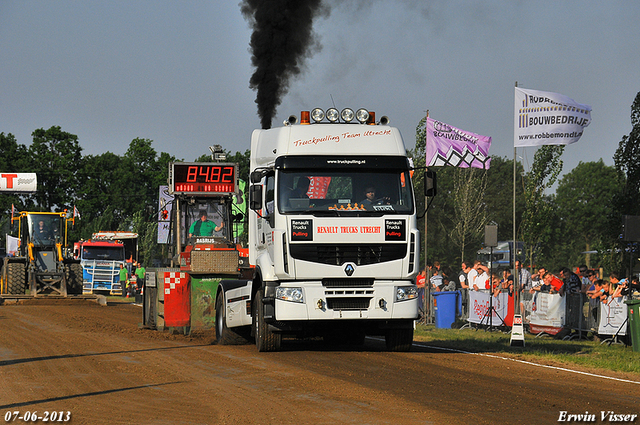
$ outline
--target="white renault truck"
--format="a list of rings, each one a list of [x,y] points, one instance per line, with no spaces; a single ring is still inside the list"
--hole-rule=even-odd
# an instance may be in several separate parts
[[[411,167],[400,132],[383,117],[376,123],[374,112],[346,109],[340,112],[333,108],[326,110],[302,111],[300,121],[293,115],[279,128],[256,130],[252,133],[250,164],[249,262],[255,269],[251,280],[229,280],[221,282],[216,299],[216,327],[219,344],[231,344],[246,340],[250,331],[259,351],[280,351],[283,337],[321,337],[347,342],[363,342],[366,335],[383,336],[390,351],[408,351],[412,346],[414,321],[418,316],[418,293],[414,282],[419,269],[419,234],[416,223],[416,208],[411,179]]]

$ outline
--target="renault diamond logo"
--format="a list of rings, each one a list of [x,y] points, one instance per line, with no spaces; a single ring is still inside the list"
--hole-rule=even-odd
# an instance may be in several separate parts
[[[344,270],[347,276],[351,276],[355,271],[355,268],[353,264],[347,264]]]

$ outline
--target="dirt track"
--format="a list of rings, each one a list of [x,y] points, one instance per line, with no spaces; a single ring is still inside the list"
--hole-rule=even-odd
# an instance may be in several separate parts
[[[384,342],[370,339],[358,350],[329,348],[320,341],[291,341],[280,353],[258,353],[253,346],[216,346],[214,334],[202,333],[188,337],[141,329],[141,308],[122,303],[103,307],[90,302],[76,302],[71,305],[0,305],[0,421],[10,411],[27,412],[70,411],[73,424],[308,424],[472,424],[557,423],[561,410],[573,414],[595,414],[600,424],[600,411],[640,415],[640,385],[475,355],[445,352],[418,345],[409,353],[389,353],[384,351]],[[618,376],[639,382],[639,377]]]

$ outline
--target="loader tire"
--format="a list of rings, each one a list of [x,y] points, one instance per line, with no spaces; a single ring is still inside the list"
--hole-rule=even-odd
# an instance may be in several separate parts
[[[26,278],[25,265],[22,263],[9,263],[6,265],[7,269],[6,277],[7,275],[7,283],[8,293],[12,295],[25,295],[27,288],[26,282]]]
[[[77,263],[73,263],[65,265],[65,275],[67,287],[67,294],[72,295],[79,295],[83,293],[83,270],[81,264]]]

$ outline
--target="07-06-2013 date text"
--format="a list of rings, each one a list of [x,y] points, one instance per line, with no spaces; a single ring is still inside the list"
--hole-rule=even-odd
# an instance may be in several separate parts
[[[19,421],[28,422],[36,422],[40,421],[45,422],[67,422],[71,420],[71,411],[45,411],[41,413],[36,411],[31,412],[29,411],[24,412],[16,411],[7,411],[4,415],[4,421],[7,422]]]

